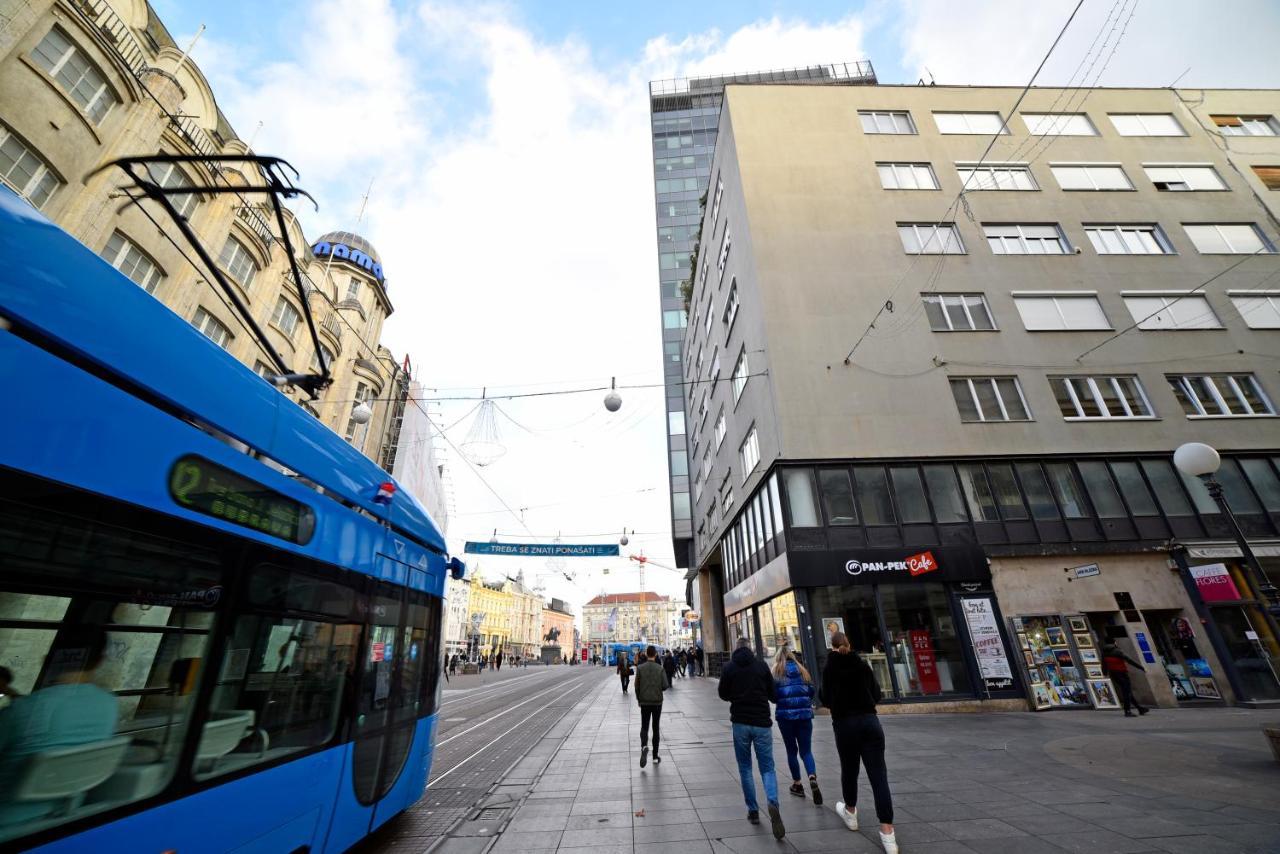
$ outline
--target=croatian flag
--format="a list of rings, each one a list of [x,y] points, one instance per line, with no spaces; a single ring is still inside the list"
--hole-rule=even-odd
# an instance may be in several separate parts
[[[373,499],[374,503],[389,505],[393,499],[396,489],[395,485],[390,482],[384,482],[379,486],[376,494]]]

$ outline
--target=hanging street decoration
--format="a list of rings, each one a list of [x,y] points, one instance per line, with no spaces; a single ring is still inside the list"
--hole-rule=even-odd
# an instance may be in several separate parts
[[[568,544],[475,542],[469,541],[465,545],[465,553],[486,555],[559,558],[568,557],[615,557],[619,555],[619,547],[615,544]]]
[[[479,404],[476,415],[469,430],[460,447],[463,456],[473,464],[479,467],[488,466],[505,454],[507,449],[501,440],[496,417],[496,406],[493,401],[486,398]]]

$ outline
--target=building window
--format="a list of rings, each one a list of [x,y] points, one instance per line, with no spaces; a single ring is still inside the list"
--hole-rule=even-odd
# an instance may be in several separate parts
[[[959,178],[965,190],[992,191],[1030,191],[1039,189],[1028,166],[1004,164],[998,165],[982,165],[957,163],[956,167]]]
[[[32,57],[37,65],[52,77],[77,106],[85,112],[95,125],[99,123],[119,100],[101,72],[60,28],[54,27],[33,50]]]
[[[368,423],[362,425],[351,415],[346,426],[344,435],[346,440],[356,446],[358,450],[363,450],[363,445],[368,429]],[[351,405],[353,412],[356,407],[368,400],[371,395],[369,386],[362,382],[358,382],[353,401]],[[356,438],[359,433],[359,442]]]
[[[714,387],[719,378],[721,367],[718,349],[716,345],[713,350],[713,355],[708,375],[712,384],[712,391],[714,391]]]
[[[101,256],[150,294],[154,294],[160,282],[165,276],[158,266],[135,244],[118,231],[114,231]]]
[[[899,223],[897,227],[906,254],[965,254],[956,225],[948,223],[928,224],[907,224]]]
[[[233,336],[229,328],[204,308],[198,307],[192,321],[194,327],[223,349],[228,349]]]
[[[1187,136],[1185,131],[1172,114],[1109,114],[1110,119],[1118,134],[1122,136]]]
[[[1009,132],[998,112],[934,112],[933,116],[940,134],[979,134],[983,135],[1008,134]]]
[[[270,322],[274,325],[290,339],[293,335],[301,318],[297,309],[284,297],[280,295]]]
[[[1154,413],[1136,376],[1084,376],[1050,377],[1049,381],[1063,415],[1067,420],[1086,419],[1133,419],[1154,417]]]
[[[724,189],[723,181],[717,174],[716,185],[716,189],[714,195],[710,223],[710,229],[713,235],[720,210]]]
[[[253,366],[254,372],[269,383],[274,386],[273,378],[277,376],[276,370],[260,360],[256,360]]]
[[[876,165],[883,189],[912,190],[936,190],[940,187],[929,163],[877,163]]]
[[[1183,228],[1199,252],[1203,254],[1241,254],[1270,253],[1274,251],[1255,224],[1183,224]]]
[[[725,328],[725,338],[727,342],[730,333],[734,324],[738,312],[739,304],[737,292],[736,277],[731,280],[731,286],[726,299],[726,303],[722,317],[722,321]]]
[[[1249,290],[1251,291],[1227,291],[1228,295],[1237,311],[1248,327],[1256,329],[1280,329],[1280,290],[1264,291]]]
[[[698,179],[695,177],[662,179],[656,180],[656,194],[662,194],[697,191],[698,187]]]
[[[719,413],[716,421],[714,427],[715,446],[718,451],[724,439],[727,432],[727,425],[725,412],[722,407]]]
[[[358,301],[360,295],[362,283],[361,280],[355,277],[351,277],[349,281],[345,299]]]
[[[717,264],[719,281],[722,282],[730,253],[731,245],[731,235],[726,227],[719,254]]]
[[[720,503],[724,511],[727,519],[727,510],[732,507],[734,503],[734,498],[731,480],[731,473],[727,473],[720,487]]]
[[[1213,166],[1204,165],[1166,165],[1144,164],[1143,169],[1157,190],[1171,192],[1200,191],[1223,191],[1229,189]]]
[[[962,420],[967,422],[1030,421],[1031,417],[1016,377],[1010,376],[995,377],[966,377],[950,379],[950,386]]]
[[[983,228],[992,252],[999,255],[1026,254],[1030,255],[1067,254],[1071,249],[1062,231],[1056,224],[1048,225],[994,225],[984,224]]]
[[[317,374],[321,373],[321,367],[330,368],[334,363],[334,353],[321,343],[318,355],[313,353],[311,364],[311,371]]]
[[[224,244],[220,257],[219,262],[223,269],[246,289],[251,286],[258,271],[258,265],[253,259],[248,249],[236,238],[229,236]]]
[[[1221,328],[1221,324],[1204,295],[1187,292],[1122,292],[1122,297],[1139,329],[1156,331],[1163,330],[1212,329]]]
[[[672,477],[687,477],[688,473],[688,458],[687,451],[682,450],[672,451],[670,458],[670,473]]]
[[[1218,128],[1220,133],[1227,136],[1275,136],[1280,135],[1280,128],[1274,116],[1268,115],[1214,115],[1210,117]]]
[[[1168,375],[1167,379],[1175,396],[1189,417],[1238,417],[1275,415],[1275,411],[1252,374],[1238,374],[1186,375]]]
[[[871,134],[916,134],[917,131],[909,113],[905,111],[858,111],[864,133]]]
[[[1134,190],[1133,186],[1121,166],[1115,165],[1086,165],[1050,164],[1050,169],[1063,190],[1082,190],[1089,191],[1112,190]]]
[[[165,189],[188,189],[193,187],[192,183],[183,171],[174,163],[148,164],[148,172],[152,182]],[[199,201],[198,194],[192,192],[168,196],[169,201],[181,216],[188,217]]]
[[[1036,136],[1098,136],[1098,130],[1085,113],[1027,113],[1021,114],[1030,134]]]
[[[744,347],[740,354],[734,369],[732,377],[732,382],[735,404],[740,398],[743,390],[747,383],[749,370],[748,365],[747,353]]]
[[[685,422],[685,415],[683,411],[674,411],[668,413],[669,431],[669,435],[684,435],[686,431]]]
[[[663,324],[665,329],[674,329],[685,328],[687,325],[687,313],[683,310],[665,310],[663,313]]]
[[[1280,166],[1274,166],[1254,165],[1251,168],[1262,183],[1268,190],[1280,190]],[[2,164],[2,159],[0,159],[0,164]]]
[[[757,431],[753,426],[749,431],[746,438],[740,447],[739,454],[742,467],[741,481],[745,484],[750,474],[756,468],[760,461],[760,456]]]
[[[43,160],[14,135],[8,127],[0,123],[0,180],[38,209],[42,209],[62,183],[49,168]]]
[[[990,311],[983,294],[923,294],[922,298],[931,329],[935,331],[993,331],[995,327]]]
[[[1085,230],[1095,250],[1100,254],[1173,254],[1172,246],[1158,225],[1106,225],[1086,225]]]
[[[1026,329],[1030,331],[1062,331],[1103,330],[1112,328],[1096,296],[1091,294],[1040,294],[1014,293],[1014,301]]]

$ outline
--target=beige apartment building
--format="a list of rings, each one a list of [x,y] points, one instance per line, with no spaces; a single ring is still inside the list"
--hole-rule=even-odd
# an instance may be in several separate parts
[[[191,155],[246,154],[249,148],[228,123],[199,67],[183,54],[146,0],[37,1],[8,5],[0,21],[0,180],[229,352],[264,376],[272,372],[267,354],[204,271],[174,225],[154,202],[129,205],[120,190],[127,183],[118,169],[92,174],[107,162],[124,156],[166,154]],[[309,241],[290,212],[286,215],[289,238],[305,283],[301,298],[264,195],[196,194],[174,198],[177,207],[231,282],[286,364],[298,372],[316,369],[322,358],[330,367],[334,383],[314,402],[292,389],[284,392],[386,469],[391,469],[408,380],[399,362],[379,341],[382,325],[393,309],[378,252],[362,236],[337,231]],[[261,184],[261,176],[207,161],[153,169],[151,178],[164,187]],[[306,298],[317,324],[320,346],[314,347],[303,314],[302,298]],[[356,402],[368,399],[374,416],[364,425],[351,417]]]
[[[876,671],[891,706],[902,709],[1113,707],[1098,653],[1108,638],[1145,665],[1134,681],[1139,699],[1162,705],[1280,700],[1280,652],[1223,515],[1201,482],[1174,469],[1171,452],[1186,441],[1206,442],[1223,452],[1218,479],[1265,572],[1280,582],[1280,210],[1280,91],[1266,90],[1033,89],[1011,115],[1020,88],[789,85],[726,87],[683,342],[688,471],[700,611],[708,650],[728,649],[736,636],[750,637],[764,655],[787,643],[820,672],[833,631],[844,631]]]
[[[679,601],[650,591],[600,594],[583,605],[583,636],[593,654],[603,654],[608,645],[614,643],[644,643],[666,648],[681,640],[681,605]]]

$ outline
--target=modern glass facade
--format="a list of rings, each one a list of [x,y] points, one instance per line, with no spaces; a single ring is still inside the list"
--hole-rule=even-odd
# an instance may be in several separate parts
[[[725,84],[734,83],[820,84],[874,84],[876,80],[869,61],[699,78],[656,81],[650,84],[651,128],[653,150],[660,299],[662,319],[673,545],[678,567],[689,567],[692,530],[685,409],[683,340],[688,317],[680,285],[690,274],[690,257],[698,241]]]

